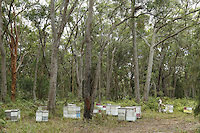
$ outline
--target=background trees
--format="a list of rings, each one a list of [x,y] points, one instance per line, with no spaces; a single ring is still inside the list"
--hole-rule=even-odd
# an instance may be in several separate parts
[[[92,109],[98,93],[98,101],[105,100],[116,100],[124,98],[134,98],[138,103],[140,100],[148,100],[148,96],[167,96],[173,98],[196,98],[198,93],[199,61],[199,8],[198,2],[186,1],[167,1],[159,0],[142,2],[138,0],[126,1],[111,0],[95,1],[56,1],[52,0],[51,3],[46,2],[28,1],[14,2],[16,1],[0,1],[2,6],[0,12],[0,25],[1,77],[1,100],[6,102],[6,95],[11,96],[11,85],[16,84],[16,98],[47,100],[49,109],[53,112],[55,112],[56,98],[68,100],[72,97],[75,99],[85,101],[85,117],[92,118]],[[16,75],[19,78],[12,78],[12,73]],[[15,70],[11,69],[15,63]],[[11,50],[15,47],[15,51]],[[10,63],[14,60],[14,64]]]

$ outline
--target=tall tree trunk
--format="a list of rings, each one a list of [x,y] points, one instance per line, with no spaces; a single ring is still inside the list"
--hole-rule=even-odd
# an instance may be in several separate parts
[[[109,51],[107,51],[107,64],[108,62],[107,67],[108,67],[107,70],[107,75],[106,90],[106,99],[109,100],[110,100],[110,84],[112,75],[113,67],[114,57],[116,48],[115,47],[112,53],[112,58],[110,64],[109,62],[109,58],[108,54],[109,56]]]
[[[0,44],[1,60],[1,76],[2,80],[1,85],[1,95],[0,99],[1,97],[0,101],[5,102],[7,93],[7,87],[6,72],[6,53],[4,48],[3,39],[3,27],[2,12],[2,0],[0,0]]]
[[[163,60],[165,56],[166,51],[165,53],[164,48],[164,46],[162,42],[161,49],[161,55],[159,61],[159,74],[158,78],[157,82],[158,80],[157,85],[157,91],[160,92],[161,91],[160,88],[161,90],[161,86],[162,72],[162,65],[163,67],[162,63],[163,65]]]
[[[101,92],[102,94],[101,90],[102,92],[101,87],[101,67],[103,66],[100,66],[100,70],[98,71],[100,71],[99,76],[99,80],[98,78],[99,82],[99,86],[98,89],[99,87],[98,92],[98,101],[100,104],[101,100]]]
[[[55,113],[56,95],[57,80],[58,62],[58,48],[60,44],[60,40],[64,30],[64,28],[67,22],[69,21],[70,15],[73,11],[76,6],[78,0],[75,0],[74,4],[72,6],[69,10],[67,10],[68,8],[69,0],[63,2],[61,8],[63,8],[63,13],[62,11],[60,18],[57,20],[61,20],[57,23],[59,25],[56,25],[55,7],[55,0],[51,0],[51,6],[50,4],[51,9],[50,12],[51,24],[53,40],[52,43],[51,65],[49,66],[51,67],[50,74],[50,81],[49,85],[50,85],[48,97],[48,107],[49,111],[53,114]]]
[[[14,22],[14,27],[11,25],[10,43],[11,55],[11,74],[12,78],[11,87],[11,100],[14,101],[15,101],[16,97],[16,89],[17,73],[17,58],[18,42],[18,33],[15,21]],[[15,13],[14,14],[15,16]]]
[[[75,65],[76,69],[75,67],[76,71],[76,77],[78,89],[77,87],[78,97],[78,99],[81,99],[82,94],[82,66],[83,68],[82,61],[83,63],[82,58],[81,56],[80,60],[80,65],[81,67],[79,67],[78,62],[79,64],[77,55],[76,53],[75,61]]]
[[[155,38],[155,30],[154,30],[152,39],[152,43],[150,47],[149,56],[148,66],[146,80],[144,90],[144,99],[142,100],[147,101],[148,101],[149,97],[150,84],[152,71],[153,61],[154,52]]]
[[[39,62],[40,57],[39,59],[40,55],[40,46],[38,43],[38,51],[36,61],[35,71],[34,78],[33,92],[33,99],[36,100],[37,100],[36,96],[36,92],[37,80],[38,64]]]
[[[84,89],[83,95],[84,103],[84,118],[87,120],[92,119],[92,109],[91,105],[93,105],[92,100],[91,94],[92,88],[92,84],[91,79],[92,81],[91,63],[91,52],[92,48],[91,35],[92,28],[93,12],[93,0],[89,0],[89,8],[88,10],[89,12],[87,20],[87,24],[85,36],[85,42],[86,46],[85,55],[85,72]]]
[[[110,67],[109,54],[109,46],[107,49],[107,58],[106,63],[107,67],[106,78],[106,92],[105,96],[106,94],[106,99],[109,100],[110,96],[109,98],[110,94],[109,96],[110,89],[109,86],[110,88],[109,75]]]
[[[56,95],[57,79],[58,62],[58,46],[57,48],[58,42],[54,42],[54,44],[52,46],[51,64],[50,67],[51,65],[50,76],[50,85],[48,97],[48,108],[51,112],[52,113],[54,114],[55,113],[55,109]]]
[[[132,36],[133,40],[132,38],[133,43],[133,47],[134,59],[134,77],[135,93],[135,99],[137,103],[140,103],[140,95],[139,80],[139,75],[138,60],[137,48],[136,35],[136,26],[135,19],[137,18],[132,18],[132,34],[133,38]],[[132,0],[132,15],[135,16],[135,0]]]

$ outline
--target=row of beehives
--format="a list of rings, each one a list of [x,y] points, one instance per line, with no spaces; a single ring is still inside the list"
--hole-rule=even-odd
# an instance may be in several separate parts
[[[94,114],[101,113],[103,112],[101,111],[105,111],[107,115],[118,116],[118,119],[121,120],[130,121],[134,121],[138,118],[141,118],[141,106],[124,107],[121,107],[117,105],[113,105],[109,104],[105,106],[98,104],[97,103],[93,111]],[[80,107],[75,105],[76,104],[70,104],[70,105],[63,107],[63,116],[67,118],[81,118],[80,111]]]
[[[169,104],[166,104],[165,107],[166,108],[161,111],[168,113],[173,113],[173,105]],[[193,107],[184,107],[183,112],[186,113],[191,114],[193,110]]]
[[[134,121],[138,118],[141,118],[141,106],[131,106],[123,107],[116,105],[107,104],[106,106],[103,106],[99,104],[97,104],[96,107],[93,112],[94,114],[96,113],[100,113],[105,110],[107,115],[118,116],[118,120],[123,121]]]
[[[134,121],[138,118],[141,118],[141,106],[122,107],[117,105],[113,105],[109,104],[105,106],[98,104],[97,104],[93,111],[94,114],[99,113],[100,113],[105,110],[107,115],[118,116],[118,120],[130,121]],[[76,104],[68,104],[68,106],[64,106],[63,109],[63,116],[67,118],[81,118],[81,111],[80,107],[75,105]],[[49,112],[50,111],[46,110],[46,106],[40,106],[42,107],[38,107],[38,109],[36,113],[36,121],[48,121]],[[6,120],[17,121],[20,119],[20,110],[18,109],[14,109],[10,110],[5,110],[5,114]],[[173,105],[167,105],[165,110],[168,112],[172,113],[173,111]],[[185,107],[184,110],[185,113],[192,113],[192,107]]]

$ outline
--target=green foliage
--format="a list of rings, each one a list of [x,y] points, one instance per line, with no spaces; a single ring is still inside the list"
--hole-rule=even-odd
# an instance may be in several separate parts
[[[33,79],[31,77],[27,76],[24,77],[21,77],[19,80],[19,87],[21,92],[20,95],[21,93],[20,98],[28,99],[31,99],[32,97],[31,93],[32,94],[33,83]]]
[[[133,98],[132,100],[125,99],[121,100],[120,99],[117,103],[123,107],[128,106],[134,106],[138,105]]]
[[[159,97],[157,98],[150,97],[149,100],[150,101],[144,102],[142,104],[142,110],[149,110],[147,109],[154,110],[158,110],[158,101],[160,98]]]

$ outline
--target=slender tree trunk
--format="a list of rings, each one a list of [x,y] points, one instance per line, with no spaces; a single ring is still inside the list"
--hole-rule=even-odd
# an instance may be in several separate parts
[[[82,93],[82,64],[83,60],[82,62],[82,56],[80,60],[81,66],[80,68],[78,64],[78,60],[77,53],[75,59],[76,74],[77,86],[78,86],[77,90],[78,94],[78,98],[81,99]]]
[[[89,6],[88,13],[89,11],[87,22],[87,24],[85,36],[85,42],[86,46],[85,55],[85,72],[84,89],[83,95],[84,103],[84,118],[87,120],[92,119],[92,107],[93,103],[92,102],[92,98],[90,94],[91,94],[92,89],[92,85],[91,80],[92,80],[91,63],[91,52],[92,48],[91,35],[92,28],[93,12],[93,0],[89,0]]]
[[[159,61],[159,74],[158,78],[157,82],[158,80],[157,85],[157,90],[158,92],[161,91],[161,86],[162,72],[162,65],[163,67],[162,63],[163,65],[163,60],[165,56],[166,51],[165,53],[164,50],[164,46],[162,42],[161,49],[161,55]]]
[[[109,100],[109,96],[111,96],[109,94],[110,90],[109,86],[110,87],[109,75],[110,67],[109,54],[109,48],[107,48],[107,59],[106,63],[107,67],[106,80],[106,99]]]
[[[3,102],[5,102],[7,93],[7,87],[6,72],[6,53],[4,48],[3,39],[3,27],[2,12],[2,0],[0,0],[0,44],[1,60],[1,78],[2,78],[1,82],[2,80],[1,85],[1,95],[0,99],[1,98],[0,100]]]
[[[144,90],[144,99],[142,100],[147,101],[148,101],[149,95],[150,84],[152,71],[153,61],[154,52],[155,38],[155,30],[154,30],[152,39],[152,43],[150,47],[149,56],[148,66],[146,80]]]
[[[136,35],[136,27],[135,18],[132,18],[132,32],[133,40],[132,38],[133,42],[133,46],[134,60],[134,77],[135,93],[135,99],[137,103],[140,103],[140,95],[139,80],[139,75],[138,60],[137,48]],[[135,16],[135,0],[132,0],[132,15]]]
[[[192,90],[192,94],[194,94],[192,96],[194,100],[195,98],[195,90],[193,84],[191,86]]]
[[[37,80],[38,64],[39,62],[40,57],[39,59],[40,55],[40,46],[38,43],[38,50],[36,62],[35,70],[34,79],[33,92],[33,99],[36,100],[37,100],[36,96],[36,92]]]
[[[116,48],[115,47],[112,53],[112,58],[110,64],[109,63],[109,55],[108,57],[109,54],[107,50],[107,57],[108,55],[107,60],[107,64],[108,62],[107,67],[108,67],[107,70],[107,75],[106,90],[106,99],[109,100],[110,100],[110,84],[112,75],[113,67],[114,57]]]
[[[98,101],[100,104],[101,100],[101,67],[100,65],[100,69],[99,72],[100,70],[99,76],[99,80],[98,78],[99,82],[99,86],[98,89],[99,87],[98,92]]]

